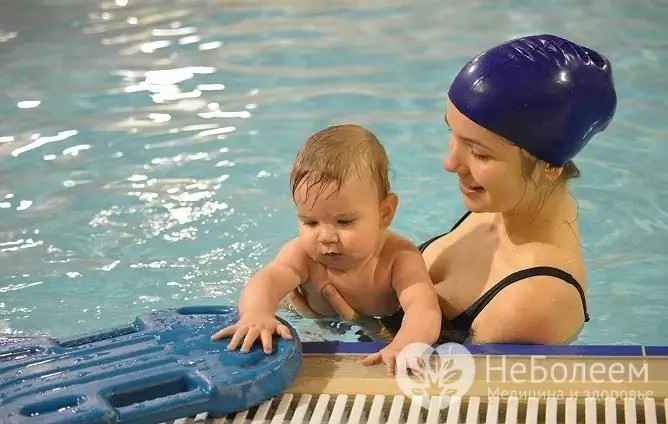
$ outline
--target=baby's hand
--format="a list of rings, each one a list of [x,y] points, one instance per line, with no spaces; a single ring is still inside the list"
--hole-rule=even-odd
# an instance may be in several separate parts
[[[243,338],[243,343],[239,352],[248,352],[259,335],[262,343],[264,352],[268,354],[272,352],[272,339],[274,332],[285,339],[291,339],[291,333],[288,327],[278,321],[274,315],[265,313],[251,313],[245,315],[235,324],[227,327],[217,332],[212,336],[212,340],[219,340],[231,335],[232,338],[227,347],[230,350],[235,350]]]
[[[402,364],[397,364],[397,359],[404,347],[394,343],[390,343],[389,345],[377,352],[368,356],[359,362],[360,364],[365,366],[379,364],[380,362],[384,362],[386,366],[388,376],[395,376],[397,368],[397,366],[405,367],[407,371],[414,373],[419,373],[420,367],[420,358],[414,355],[408,355],[404,354],[405,358]]]

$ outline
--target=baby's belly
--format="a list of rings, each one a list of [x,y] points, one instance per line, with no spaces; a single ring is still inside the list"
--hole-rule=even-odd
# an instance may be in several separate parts
[[[355,303],[354,299],[349,299],[349,305],[359,313],[368,316],[384,316],[389,315],[395,312],[399,306],[398,302],[390,296],[379,294],[369,294],[364,295],[374,300],[367,299],[363,302],[359,301]],[[327,299],[323,297],[314,285],[307,283],[300,287],[304,294],[311,309],[321,315],[328,317],[337,317],[338,315]]]

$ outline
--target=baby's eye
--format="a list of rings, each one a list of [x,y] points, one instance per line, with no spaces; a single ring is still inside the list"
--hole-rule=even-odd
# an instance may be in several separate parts
[[[303,224],[307,226],[312,227],[317,225],[317,222],[315,221],[303,221]]]
[[[340,219],[337,221],[339,225],[348,225],[352,224],[354,220],[350,219]]]

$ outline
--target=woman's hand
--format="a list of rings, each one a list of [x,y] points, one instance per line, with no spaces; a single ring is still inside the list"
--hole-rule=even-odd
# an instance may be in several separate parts
[[[299,288],[296,288],[285,297],[281,303],[285,305],[289,310],[297,313],[303,317],[308,318],[314,319],[322,316],[316,312],[310,307],[306,298]]]
[[[350,306],[332,284],[327,283],[322,285],[316,285],[316,289],[320,292],[321,296],[328,301],[331,306],[342,319],[347,321],[354,322],[359,320],[363,317]],[[308,318],[316,318],[321,316],[310,307],[306,298],[299,289],[294,289],[285,299],[292,309],[301,315]]]

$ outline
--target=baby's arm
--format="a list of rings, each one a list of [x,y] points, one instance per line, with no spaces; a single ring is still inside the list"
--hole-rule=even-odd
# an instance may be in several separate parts
[[[212,336],[213,341],[232,335],[228,348],[234,351],[243,338],[242,352],[248,351],[258,336],[261,338],[265,352],[270,353],[272,345],[271,339],[274,331],[285,338],[290,338],[290,332],[288,328],[278,322],[275,317],[275,313],[281,299],[295,289],[308,278],[308,257],[295,240],[291,240],[283,246],[273,261],[260,269],[252,276],[242,290],[239,302],[240,319],[237,323],[219,331]]]
[[[391,343],[380,351],[368,356],[360,362],[364,365],[373,365],[385,361],[388,375],[394,375],[397,366],[396,361],[400,352],[412,343],[434,344],[439,339],[442,316],[435,289],[430,278],[424,261],[418,249],[411,243],[407,241],[402,243],[396,254],[391,273],[392,285],[397,295],[404,314],[401,327]],[[414,357],[407,357],[405,359],[410,363],[398,365],[419,369]]]
[[[262,312],[269,313],[273,316],[281,300],[301,284],[308,279],[308,257],[298,244],[297,240],[293,239],[284,245],[273,260],[254,274],[243,289],[239,302],[239,310],[241,318],[249,312],[254,313]]]
[[[437,341],[440,334],[442,316],[436,292],[421,254],[417,248],[411,244],[406,243],[397,254],[392,271],[392,283],[404,313],[402,325],[392,343],[396,348],[401,349],[412,343],[419,342],[431,345]]]

